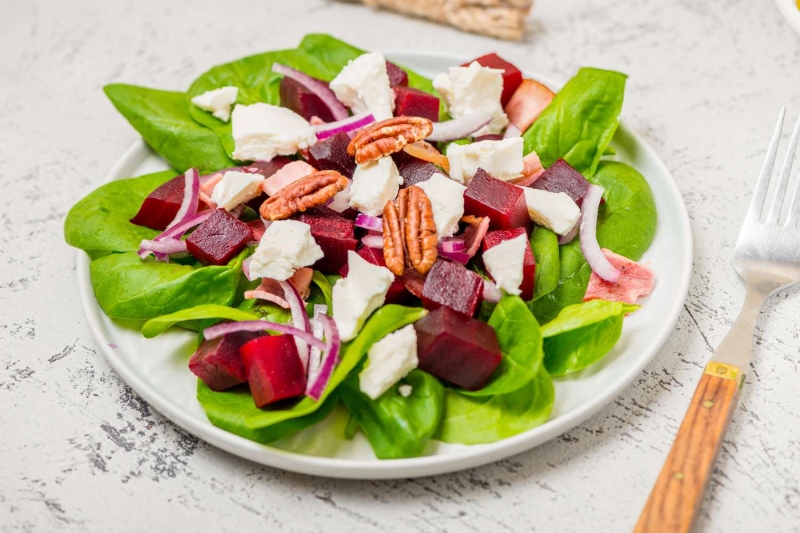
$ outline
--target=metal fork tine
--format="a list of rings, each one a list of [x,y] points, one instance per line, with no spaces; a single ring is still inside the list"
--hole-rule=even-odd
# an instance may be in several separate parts
[[[784,202],[784,198],[790,177],[798,142],[798,137],[800,137],[800,116],[795,125],[789,147],[785,155],[783,165],[768,218],[766,223],[777,223],[779,219]]]
[[[771,177],[773,170],[783,125],[786,109],[785,107],[781,109],[776,127],[756,186],[746,218],[746,221],[759,222],[767,194]]]

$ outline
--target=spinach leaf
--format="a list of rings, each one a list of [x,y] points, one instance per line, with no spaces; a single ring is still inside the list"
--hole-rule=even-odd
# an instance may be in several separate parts
[[[541,369],[543,356],[541,331],[538,323],[522,299],[518,296],[504,295],[493,311],[487,323],[495,330],[503,357],[486,386],[478,391],[469,391],[458,389],[458,393],[468,396],[490,396],[510,393],[523,387],[534,379]]]
[[[98,258],[90,264],[90,273],[94,292],[99,304],[108,316],[113,318],[146,320],[203,304],[231,305],[239,280],[244,252],[225,266],[209,266],[203,267],[151,261],[142,261],[135,252],[123,253],[115,253]]]
[[[544,167],[548,167],[561,157],[577,170],[587,176],[593,175],[618,126],[624,95],[626,75],[617,72],[590,68],[582,68],[556,95],[550,104],[524,135],[524,154],[536,150]]]
[[[65,240],[69,245],[88,251],[101,251],[118,252],[137,251],[142,239],[151,239],[161,232],[131,223],[130,219],[135,216],[148,194],[176,175],[176,171],[168,170],[134,178],[110,182],[103,185],[75,204],[67,215],[64,227]]]
[[[340,364],[336,367],[319,403],[306,396],[289,408],[260,409],[256,407],[250,395],[241,391],[205,392],[204,397],[197,396],[205,410],[208,404],[215,412],[209,418],[213,424],[233,433],[250,438],[250,435],[257,435],[273,426],[314,413],[332,394],[352,370],[356,367],[373,344],[388,334],[417,320],[427,314],[424,309],[406,307],[395,305],[386,305],[375,312],[368,320],[357,337],[342,347]],[[221,405],[227,406],[222,410]]]
[[[657,214],[651,189],[643,176],[629,165],[618,162],[603,161],[598,167],[597,174],[589,180],[604,187],[605,203],[600,206],[598,221],[597,238],[601,246],[631,259],[638,260],[650,245],[654,237],[657,224]],[[560,278],[558,286],[551,292],[530,303],[529,306],[541,324],[545,324],[554,318],[564,307],[582,302],[591,274],[591,270],[580,250],[579,237],[570,243],[560,246]]]
[[[601,300],[594,300],[565,307],[555,319],[542,328],[542,333],[545,337],[544,342],[544,363],[547,370],[552,376],[560,376],[579,371],[598,361],[612,349],[621,335],[624,315],[636,310],[640,306]]]
[[[534,230],[531,236],[530,243],[536,264],[535,277],[535,284],[533,298],[535,300],[553,291],[558,285],[560,272],[558,235],[552,231],[542,226],[535,226]]]
[[[272,425],[257,427],[251,427],[248,423],[249,418],[255,411],[263,412],[256,407],[251,393],[245,386],[237,387],[220,393],[212,391],[202,380],[197,379],[197,398],[212,424],[225,430],[240,436],[263,444],[267,444],[297,431],[317,424],[329,415],[338,401],[337,395],[333,394],[305,415],[285,419]]]
[[[439,425],[441,419],[444,397],[444,387],[438,379],[418,369],[412,372],[376,400],[371,399],[360,391],[357,372],[352,372],[339,389],[341,399],[369,440],[375,454],[380,459],[389,459],[420,456]],[[411,396],[404,397],[397,392],[398,387],[404,384],[412,386]]]
[[[202,172],[234,166],[233,161],[228,157],[215,133],[194,121],[190,115],[184,93],[158,90],[123,84],[112,84],[104,87],[105,93],[117,109],[139,133],[147,144],[160,155],[174,168],[181,173],[192,166]]]
[[[148,320],[144,325],[142,331],[143,336],[147,338],[152,338],[160,334],[167,329],[171,327],[188,321],[205,320],[212,320],[216,321],[224,319],[236,321],[256,320],[260,317],[255,314],[238,309],[220,305],[210,304],[204,304],[172,313]]]
[[[478,444],[495,442],[521,433],[544,423],[549,417],[554,403],[555,393],[552,380],[543,367],[533,381],[516,391],[506,394],[488,397],[475,397],[465,396],[451,389],[445,391],[444,411],[441,424],[435,437],[444,442],[466,444]]]
[[[315,270],[312,278],[312,282],[318,289],[321,294],[322,300],[328,308],[327,314],[332,315],[333,310],[332,297],[332,286],[327,277],[320,272]],[[311,302],[309,298],[309,303],[323,303],[321,302]],[[311,307],[311,311],[313,314],[313,304]]]

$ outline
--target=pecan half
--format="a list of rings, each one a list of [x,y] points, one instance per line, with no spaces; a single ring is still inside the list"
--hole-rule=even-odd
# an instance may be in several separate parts
[[[355,156],[356,164],[363,164],[400,151],[408,144],[422,140],[431,134],[433,130],[433,124],[431,120],[421,117],[401,116],[392,118],[369,125],[354,137],[348,146],[348,155]]]
[[[426,274],[432,267],[438,256],[438,241],[431,203],[424,191],[415,185],[399,192],[396,204],[390,201],[385,205],[383,221],[384,245],[384,256],[387,267],[398,276],[403,276],[407,263],[421,274]]]
[[[348,181],[346,177],[334,170],[325,170],[310,174],[288,185],[263,202],[259,210],[260,216],[266,220],[281,220],[286,219],[298,212],[302,212],[324,204],[338,193],[346,188]]]

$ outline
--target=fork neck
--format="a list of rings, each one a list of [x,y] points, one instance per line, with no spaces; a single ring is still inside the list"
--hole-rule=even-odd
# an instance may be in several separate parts
[[[746,297],[741,310],[733,326],[713,354],[711,360],[732,365],[739,367],[740,375],[744,375],[748,368],[752,353],[752,343],[755,327],[762,307],[770,293],[766,293],[754,287],[748,287]]]

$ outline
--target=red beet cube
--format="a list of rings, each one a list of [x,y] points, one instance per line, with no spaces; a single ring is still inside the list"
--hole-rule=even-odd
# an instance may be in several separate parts
[[[186,240],[188,250],[197,260],[206,265],[225,265],[254,238],[249,227],[243,222],[234,217],[224,209],[218,209],[199,226]]]
[[[481,321],[461,315],[446,307],[441,307],[413,324],[417,334],[417,341],[419,368],[439,378],[469,390],[478,390],[486,384],[502,359],[502,355],[494,329]]]
[[[525,250],[523,260],[523,280],[520,287],[521,291],[521,297],[525,300],[530,300],[533,296],[535,275],[536,263],[529,243]],[[506,240],[512,239],[524,234],[527,240],[527,234],[523,228],[515,228],[508,230],[499,230],[487,232],[482,243],[482,251],[485,251],[497,245]]]
[[[490,229],[509,229],[518,227],[530,231],[532,225],[528,211],[523,189],[512,184],[493,178],[482,169],[479,169],[467,187],[464,195],[465,205],[465,214],[479,217],[490,216]]]
[[[309,149],[308,163],[318,170],[334,170],[339,172],[349,178],[352,178],[356,165],[354,158],[347,153],[347,148],[350,142],[350,137],[345,133],[339,133],[317,143]]]
[[[315,94],[298,82],[288,77],[284,77],[280,83],[280,100],[281,106],[290,109],[304,118],[309,121],[314,115],[326,122],[332,122],[335,120],[328,106]],[[321,80],[317,80],[326,85],[328,83]]]
[[[357,243],[354,230],[354,222],[345,218],[338,213],[326,207],[322,207],[305,211],[297,219],[311,226],[311,234],[324,253],[324,257],[314,264],[313,268],[326,273],[338,273],[347,262],[347,252],[356,250]]]
[[[164,230],[175,217],[183,201],[185,185],[185,175],[180,175],[163,184],[156,189],[146,197],[139,211],[130,221],[135,224],[158,230]]]
[[[306,385],[306,372],[298,354],[296,344],[293,336],[287,335],[272,336],[266,335],[250,341],[243,345],[240,349],[247,378],[256,406],[260,408],[277,401],[298,396],[304,393]]]
[[[475,59],[481,66],[503,70],[503,90],[501,99],[501,103],[504,107],[508,102],[513,94],[522,82],[523,78],[521,71],[517,67],[501,58],[496,53],[492,53]],[[473,61],[471,61],[461,66],[467,66]]]
[[[403,179],[402,187],[405,188],[428,180],[435,173],[440,172],[438,168],[430,162],[424,161],[415,157],[408,156],[404,158],[398,167],[399,174]]]
[[[391,87],[404,86],[408,86],[408,75],[406,71],[398,66],[386,60],[386,67]]]
[[[415,116],[427,118],[434,122],[438,121],[439,115],[439,99],[432,95],[416,89],[408,87],[394,87],[395,99],[395,108],[394,112],[395,116]]]
[[[221,391],[242,383],[246,383],[246,375],[240,349],[247,342],[264,335],[263,333],[251,332],[236,332],[219,337],[210,341],[204,340],[192,356],[189,362],[189,370],[205,382],[210,389],[216,391]]]
[[[535,182],[530,187],[556,193],[563,192],[570,196],[579,206],[590,185],[583,175],[572,167],[564,159],[559,159],[543,172]]]
[[[466,316],[471,317],[475,315],[483,299],[483,279],[477,274],[469,270],[461,264],[445,260],[439,259],[429,272],[425,280],[422,296],[423,306],[430,311],[444,305]]]
[[[390,286],[386,295],[385,303],[390,304],[402,304],[407,303],[411,295],[406,289],[404,284],[400,278],[396,276],[393,282]],[[382,249],[362,246],[356,253],[368,262],[374,265],[385,267],[386,265]],[[349,265],[345,264],[341,269],[339,273],[342,277],[347,277],[349,270]]]

